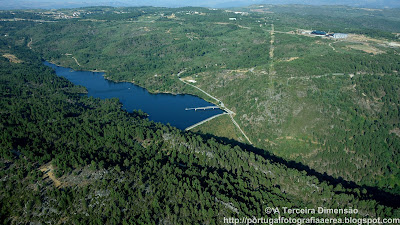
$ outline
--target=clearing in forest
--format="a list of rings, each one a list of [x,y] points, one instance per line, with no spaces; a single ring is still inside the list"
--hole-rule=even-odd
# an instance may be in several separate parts
[[[357,50],[359,50],[363,51],[367,53],[371,53],[375,55],[385,53],[385,52],[374,47],[367,44],[362,44],[364,45],[347,45],[347,47]]]
[[[48,178],[52,180],[55,186],[56,187],[57,187],[61,186],[61,182],[55,177],[54,172],[54,168],[52,164],[50,163],[45,165],[44,165],[39,168],[40,171],[44,173],[43,178],[44,179]]]
[[[10,62],[15,63],[19,63],[23,62],[23,61],[19,59],[14,55],[6,53],[7,54],[3,54],[3,57],[7,58]]]

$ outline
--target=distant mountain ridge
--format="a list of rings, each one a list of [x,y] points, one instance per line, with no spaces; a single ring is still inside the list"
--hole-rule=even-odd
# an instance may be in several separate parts
[[[0,9],[4,10],[15,9],[23,9],[40,8],[47,9],[72,8],[90,6],[112,6],[116,7],[127,6],[155,6],[172,7],[193,6],[197,6],[221,8],[237,7],[255,4],[294,4],[317,5],[346,5],[356,7],[379,8],[400,8],[400,1],[394,0],[339,0],[335,1],[327,0],[321,0],[317,1],[309,0],[238,0],[234,1],[228,0],[211,0],[199,1],[189,0],[185,1],[171,0],[150,0],[152,1],[138,0],[133,1],[127,0],[119,0],[115,1],[111,0],[90,0],[82,1],[72,0],[67,2],[58,0],[40,0],[36,1],[32,0],[16,0],[14,1],[0,0]]]
[[[329,0],[320,0],[316,1],[310,0],[280,0],[282,1],[276,0],[264,0],[263,2],[270,4],[295,4],[316,5],[346,5],[356,7],[382,8],[388,7],[389,8],[395,8],[400,7],[400,2],[395,0],[361,0],[357,1],[351,0],[337,0],[333,1]]]

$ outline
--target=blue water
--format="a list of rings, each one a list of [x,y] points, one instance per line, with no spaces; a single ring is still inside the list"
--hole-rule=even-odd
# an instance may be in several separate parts
[[[131,83],[125,82],[118,83],[106,80],[103,76],[105,73],[84,71],[75,71],[69,68],[61,67],[55,65],[48,62],[43,63],[53,68],[58,76],[65,77],[74,84],[84,86],[88,91],[88,96],[92,96],[101,99],[118,98],[123,105],[123,108],[129,112],[140,109],[149,115],[149,120],[166,124],[168,123],[180,129],[184,129],[192,125],[215,115],[223,113],[221,109],[207,110],[188,111],[184,108],[200,107],[213,105],[198,97],[190,95],[152,94],[145,89]]]

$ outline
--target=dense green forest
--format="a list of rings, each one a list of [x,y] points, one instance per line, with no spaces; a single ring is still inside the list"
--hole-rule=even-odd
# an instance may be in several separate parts
[[[400,33],[398,10],[368,11],[346,7],[349,16],[343,19],[343,7],[331,8],[329,16],[316,20],[329,9],[299,6],[287,7],[271,6],[236,9],[242,13],[202,8],[125,8],[95,7],[44,12],[34,11],[0,12],[0,66],[0,221],[6,225],[32,222],[82,224],[219,224],[227,217],[277,217],[264,212],[265,207],[316,208],[357,208],[361,213],[352,216],[358,218],[400,218],[400,160],[399,155],[400,53],[396,33]],[[209,123],[192,133],[149,121],[141,111],[129,113],[121,109],[118,99],[102,100],[86,97],[84,87],[75,86],[42,64],[43,59],[76,69],[105,71],[109,80],[134,82],[155,92],[202,94],[179,81],[178,75],[197,80],[196,85],[222,100],[235,114],[235,118],[255,146],[240,143],[240,134],[225,117],[218,128]],[[335,40],[304,35],[297,31],[304,29],[318,29],[352,33],[348,40]],[[383,26],[371,26],[376,20]],[[290,215],[299,218],[311,215]],[[369,14],[371,20],[361,20]]]
[[[23,63],[13,63],[3,57],[0,62],[1,96],[1,171],[0,193],[1,209],[1,219],[4,224],[35,222],[87,224],[155,224],[160,223],[183,224],[203,223],[212,224],[223,223],[223,217],[265,216],[264,207],[309,207],[344,208],[351,207],[360,211],[355,217],[359,218],[392,217],[400,216],[398,209],[398,197],[370,188],[344,182],[312,171],[301,165],[292,165],[284,160],[267,154],[262,150],[230,141],[183,132],[175,128],[151,122],[138,112],[128,113],[122,110],[117,99],[101,100],[79,95],[85,90],[72,84],[64,78],[57,77],[51,69],[43,65],[38,56],[25,47],[10,47],[6,45],[1,49],[18,57]],[[55,182],[42,178],[43,173],[54,173]],[[51,171],[40,171],[44,167]]]

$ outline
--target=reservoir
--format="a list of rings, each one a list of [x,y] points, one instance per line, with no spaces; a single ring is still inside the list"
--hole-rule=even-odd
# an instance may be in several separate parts
[[[149,120],[165,124],[169,124],[182,130],[190,126],[215,115],[225,112],[219,109],[197,110],[184,110],[187,108],[210,106],[214,105],[198,97],[191,95],[154,94],[149,93],[146,89],[140,87],[132,83],[124,82],[117,83],[107,80],[103,77],[104,73],[85,71],[75,71],[69,68],[61,67],[44,61],[44,64],[54,69],[57,75],[66,78],[76,85],[80,85],[86,87],[89,96],[102,99],[114,98],[118,98],[123,105],[123,109],[129,112],[140,109],[150,115]]]

